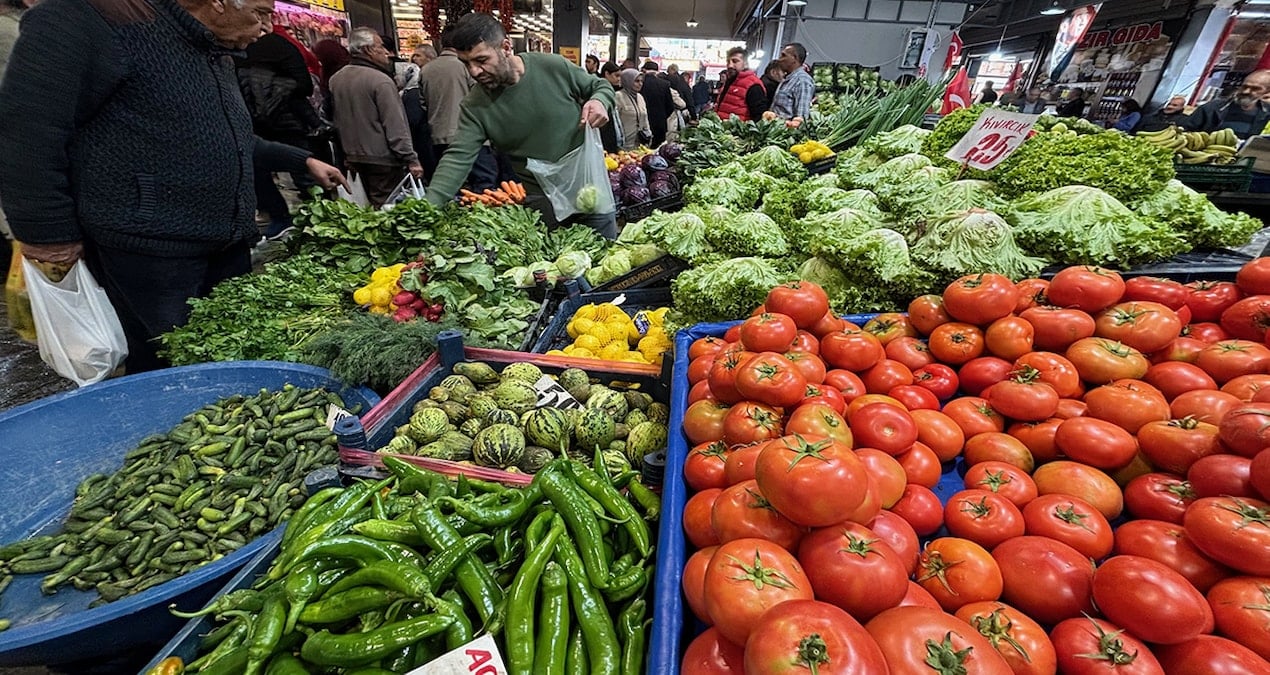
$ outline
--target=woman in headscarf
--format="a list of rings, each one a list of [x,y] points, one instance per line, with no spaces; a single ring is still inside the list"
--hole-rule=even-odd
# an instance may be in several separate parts
[[[633,150],[651,140],[652,136],[646,104],[640,92],[643,85],[644,75],[634,68],[621,71],[621,90],[616,93],[616,109],[622,134],[621,145],[624,150]]]

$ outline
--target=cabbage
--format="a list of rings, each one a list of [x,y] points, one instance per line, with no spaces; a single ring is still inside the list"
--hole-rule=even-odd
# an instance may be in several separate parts
[[[981,209],[972,209],[961,213],[947,216],[930,224],[924,236],[915,242],[910,250],[912,257],[928,266],[946,274],[949,280],[963,275],[992,272],[1002,274],[1016,280],[1036,275],[1044,265],[1044,260],[1026,255],[1015,243],[1011,226],[997,214]]]
[[[594,213],[598,205],[599,196],[599,192],[597,187],[593,185],[585,185],[579,189],[575,199],[575,206],[578,211],[585,214]]]
[[[1100,189],[1081,185],[1073,185],[1026,197],[1015,202],[1012,217],[1016,228],[1015,237],[1025,250],[1050,260],[1069,264],[1128,265],[1170,257],[1189,248],[1183,238],[1166,224],[1141,218],[1114,197]]]
[[[861,187],[877,191],[880,186],[901,186],[918,170],[932,165],[931,159],[919,154],[911,153],[887,161],[871,171],[857,176],[853,182],[852,187]]]
[[[706,225],[702,218],[690,211],[675,213],[667,213],[656,211],[641,223],[647,242],[657,246],[671,255],[692,263],[701,260],[713,252],[706,240]]]
[[[637,164],[629,164],[622,167],[619,171],[619,178],[622,186],[625,188],[636,186],[645,186],[647,181],[646,175],[641,167]]]
[[[638,267],[652,262],[664,256],[665,252],[653,244],[637,244],[629,246],[623,247],[629,254],[630,260],[633,267]]]
[[[573,251],[561,254],[555,261],[555,266],[559,269],[560,275],[566,278],[575,278],[582,275],[591,267],[592,263],[590,255],[586,252],[582,251]]]
[[[630,272],[633,267],[629,252],[620,249],[611,252],[601,261],[600,268],[601,271],[600,276],[606,280],[615,278],[621,276]]]

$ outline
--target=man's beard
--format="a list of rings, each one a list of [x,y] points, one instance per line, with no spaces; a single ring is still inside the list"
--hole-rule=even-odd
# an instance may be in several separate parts
[[[1246,108],[1251,106],[1257,102],[1258,97],[1247,94],[1241,92],[1236,94],[1234,99],[1236,103],[1242,107]]]
[[[515,84],[514,73],[510,58],[501,53],[499,55],[499,62],[494,72],[485,74],[488,79],[482,78],[478,78],[478,83],[488,90],[494,91],[502,89]]]

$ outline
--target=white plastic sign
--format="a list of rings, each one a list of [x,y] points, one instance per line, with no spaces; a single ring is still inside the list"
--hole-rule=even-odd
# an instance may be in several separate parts
[[[344,418],[353,417],[352,413],[334,404],[328,404],[326,422],[326,427],[333,432],[337,423]]]
[[[492,635],[486,634],[410,672],[406,675],[506,675],[507,671]]]
[[[585,407],[554,379],[544,374],[534,385],[538,398],[536,408],[551,407],[562,409],[581,409]]]
[[[945,157],[963,165],[982,170],[988,170],[998,165],[1022,144],[1030,132],[1039,115],[1035,115],[990,108],[983,112],[972,127],[953,148],[946,153]]]

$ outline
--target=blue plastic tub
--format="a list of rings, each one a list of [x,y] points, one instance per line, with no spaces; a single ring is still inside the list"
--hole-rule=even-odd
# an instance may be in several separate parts
[[[380,398],[368,389],[346,387],[324,369],[299,364],[265,361],[245,361],[186,366],[120,378],[60,394],[0,413],[0,445],[5,451],[3,501],[8,507],[0,518],[0,544],[58,530],[69,510],[77,484],[91,474],[119,469],[124,454],[148,435],[167,431],[193,410],[234,394],[253,394],[262,388],[278,388],[288,383],[303,387],[324,387],[338,392],[347,405],[367,412]],[[98,595],[67,587],[48,597],[39,592],[39,574],[18,576],[0,599],[0,617],[11,619],[13,626],[0,634],[0,667],[62,664],[120,654],[138,648],[157,646],[167,640],[184,622],[169,614],[166,607],[174,602],[185,608],[203,605],[223,582],[264,547],[269,537],[262,537],[226,557],[148,591],[91,609],[87,607]]]

